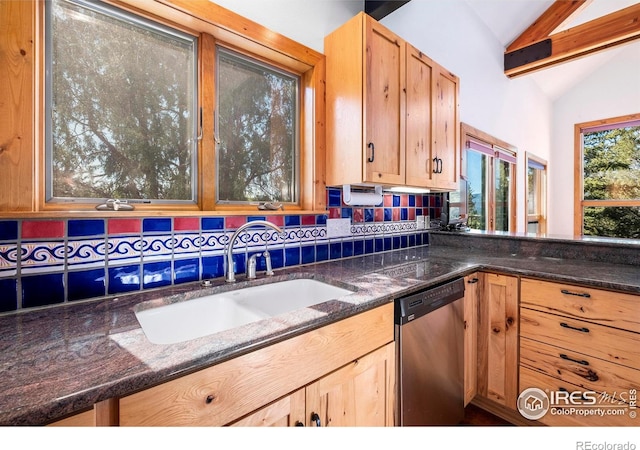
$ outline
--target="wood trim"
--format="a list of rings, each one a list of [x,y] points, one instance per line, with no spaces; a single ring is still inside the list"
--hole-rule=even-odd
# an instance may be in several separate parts
[[[94,404],[95,422],[96,426],[119,426],[119,403],[118,399],[111,398]]]
[[[41,2],[23,1],[0,1],[0,81],[0,148],[0,210],[25,211],[33,210],[34,204],[36,180],[34,173],[35,164],[33,151],[34,143],[34,132],[33,117],[35,98],[35,83],[33,75],[38,61],[38,55],[36,33],[36,15]]]
[[[629,42],[640,38],[640,4],[637,4],[558,33],[547,36],[551,41],[551,56],[504,71],[509,78],[521,75],[596,52]]]
[[[550,34],[577,14],[590,4],[594,0],[556,0],[548,9],[507,47],[506,52],[511,52],[548,38]]]

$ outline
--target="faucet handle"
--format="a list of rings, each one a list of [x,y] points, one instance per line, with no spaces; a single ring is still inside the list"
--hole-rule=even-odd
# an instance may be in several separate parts
[[[247,263],[246,271],[246,275],[248,279],[252,279],[256,278],[256,266],[257,264],[256,259],[258,255],[259,254],[254,254],[252,255],[251,255]]]
[[[265,259],[266,267],[266,276],[270,276],[274,275],[272,268],[271,260],[269,251],[264,251],[263,255]]]

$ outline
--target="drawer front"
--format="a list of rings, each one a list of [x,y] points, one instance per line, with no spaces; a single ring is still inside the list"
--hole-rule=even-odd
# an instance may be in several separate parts
[[[545,415],[536,421],[531,421],[551,426],[640,426],[640,417],[633,417],[632,410],[626,405],[622,405],[615,401],[605,401],[596,395],[596,405],[583,405],[579,400],[573,405],[558,400],[555,405],[551,405]],[[537,388],[548,393],[560,391],[564,391],[580,396],[586,389],[554,378],[521,365],[519,373],[520,377],[519,387],[521,392],[528,388]]]
[[[636,369],[640,369],[640,334],[555,315],[525,308],[521,308],[521,321],[520,325],[521,337],[532,339],[612,362]]]
[[[520,363],[552,377],[571,383],[584,389],[610,394],[640,388],[640,371],[608,362],[603,360],[522,337],[520,344]]]
[[[576,319],[582,319],[597,323],[640,333],[640,296],[613,292],[597,289],[529,279],[521,279],[521,306],[570,317]]]
[[[230,360],[122,398],[119,406],[121,426],[218,426],[227,424],[256,410],[290,393],[361,356],[393,341],[393,303],[382,306]]]

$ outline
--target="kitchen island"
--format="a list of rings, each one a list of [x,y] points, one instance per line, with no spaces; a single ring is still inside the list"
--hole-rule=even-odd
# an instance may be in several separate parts
[[[465,235],[433,234],[431,245],[279,270],[274,278],[240,282],[231,287],[222,280],[213,280],[210,286],[204,287],[197,283],[0,316],[0,360],[3,376],[0,382],[0,425],[41,425],[89,408],[97,402],[122,397],[285,340],[391,302],[397,297],[461,276],[480,271],[487,271],[582,285],[640,295],[640,266],[615,259],[627,251],[623,245],[608,247],[613,262],[606,262],[601,243],[583,243],[582,252],[599,255],[597,262],[557,247],[563,243],[545,242],[537,247],[555,251],[532,251],[516,239],[498,237],[500,244],[492,248],[479,246],[476,238],[464,243]],[[356,291],[340,301],[330,301],[280,316],[178,344],[160,345],[149,343],[134,314],[134,306],[152,300],[157,302],[185,300],[226,290],[292,278],[312,278]]]

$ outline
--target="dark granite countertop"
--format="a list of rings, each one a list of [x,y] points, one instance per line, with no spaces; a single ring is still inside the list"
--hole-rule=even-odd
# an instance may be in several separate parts
[[[223,280],[217,280],[209,287],[191,284],[33,311],[0,316],[0,425],[34,425],[43,424],[90,407],[96,402],[125,395],[211,365],[392,301],[396,297],[478,270],[487,270],[640,294],[640,266],[541,256],[496,253],[444,246],[425,246],[287,269],[278,270],[276,276],[268,280],[241,281],[234,286],[226,285]],[[155,345],[147,340],[134,315],[134,306],[152,300],[157,302],[178,301],[235,288],[292,278],[313,278],[354,290],[354,294],[279,316],[179,344]]]

